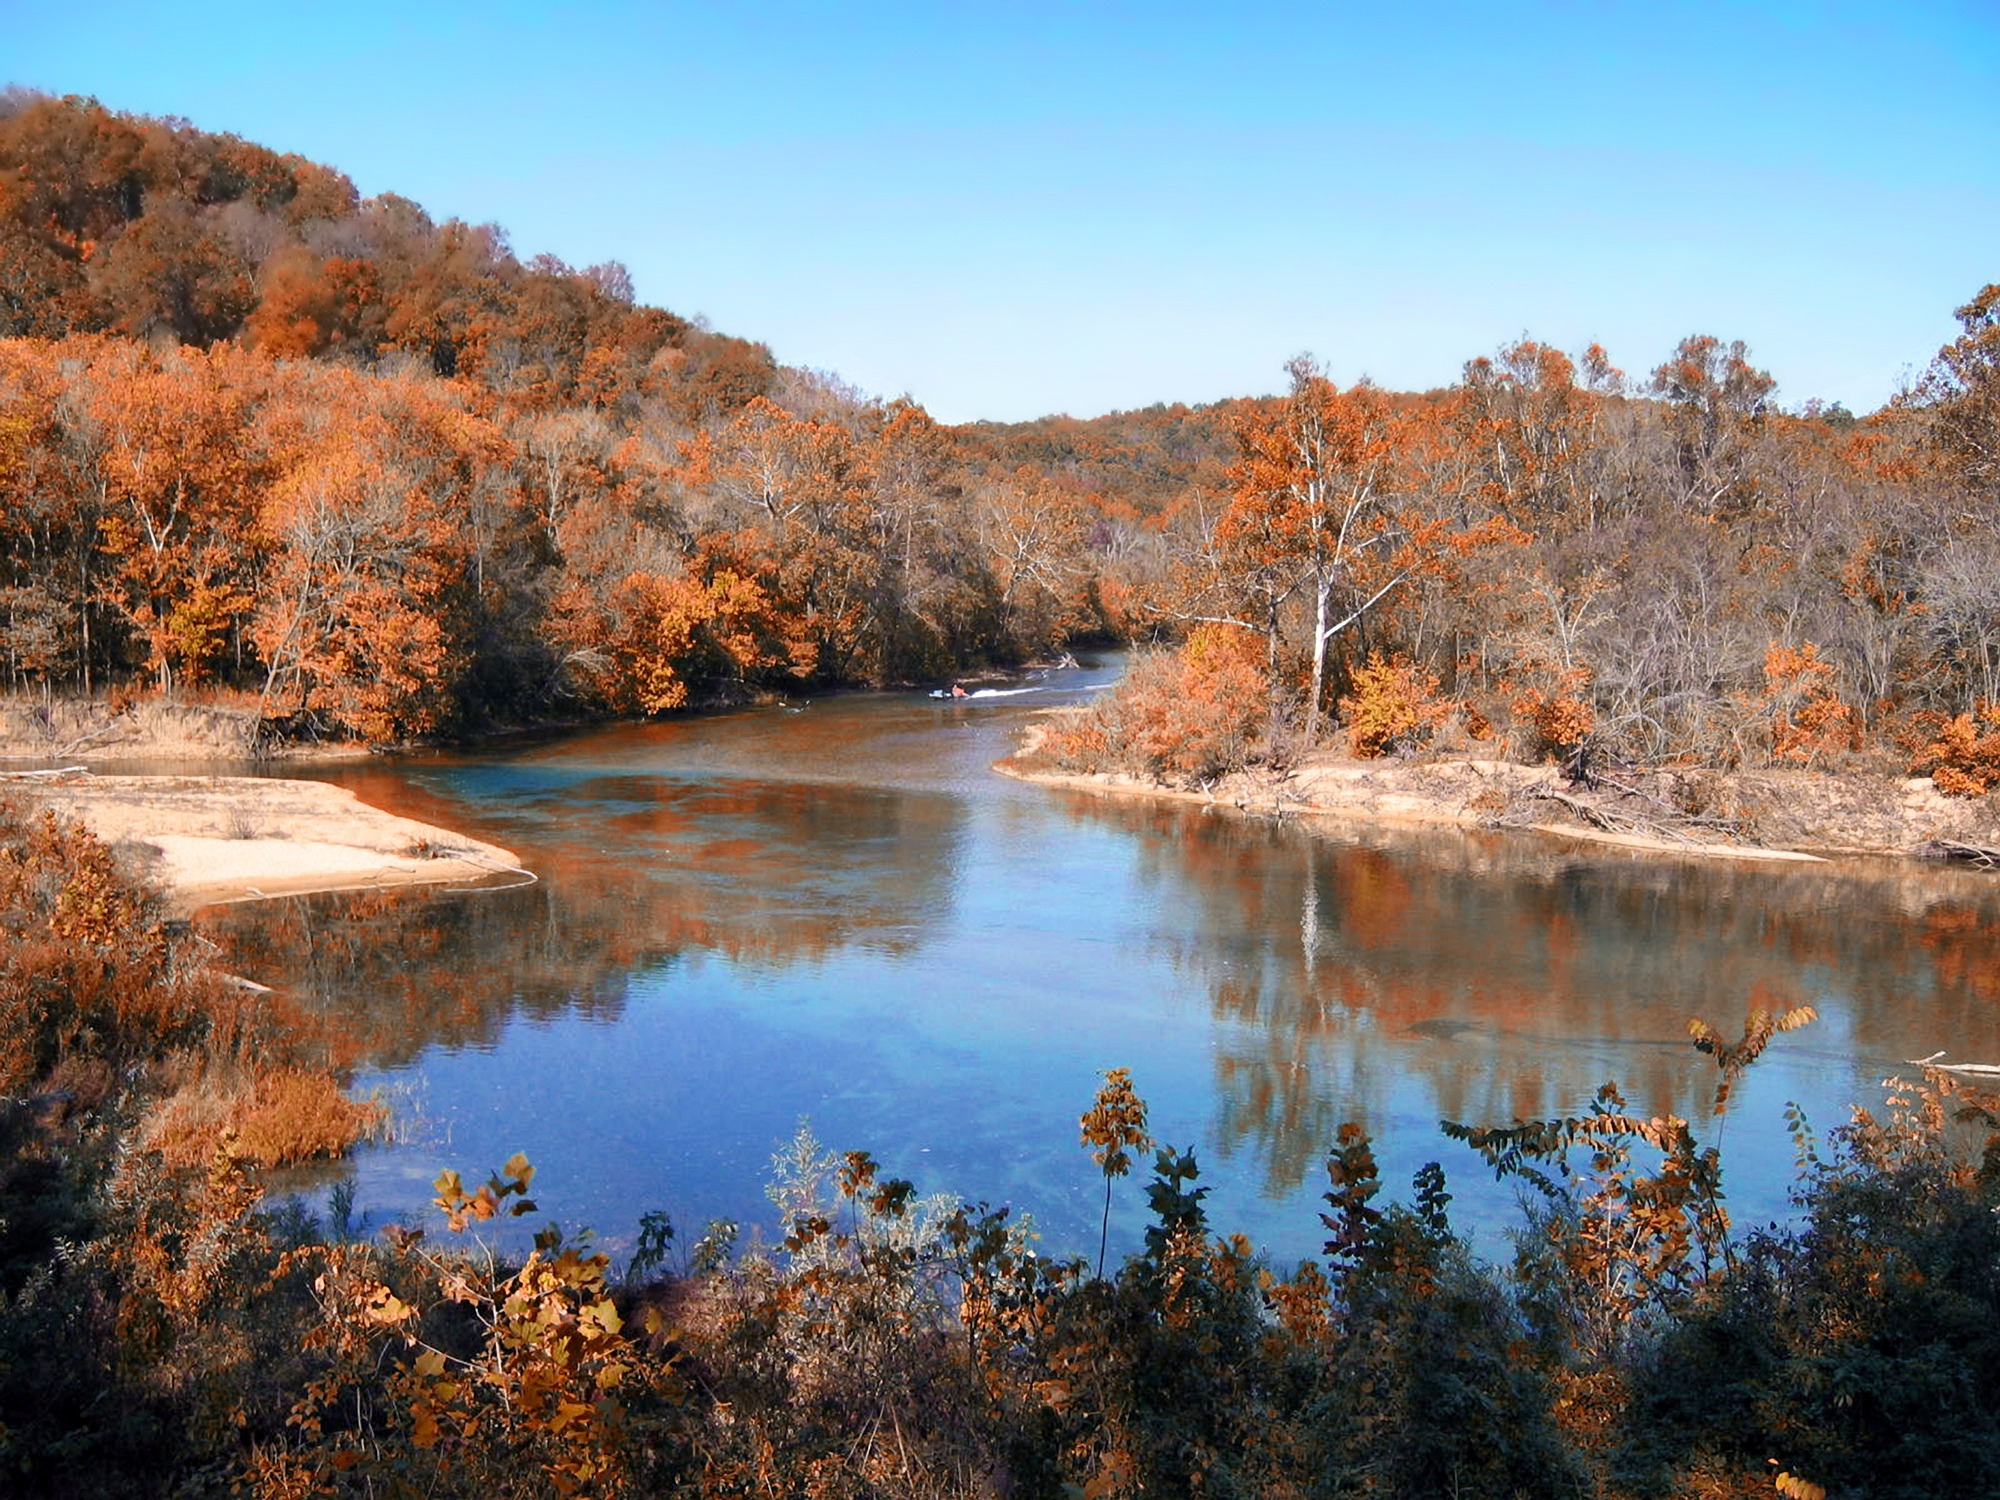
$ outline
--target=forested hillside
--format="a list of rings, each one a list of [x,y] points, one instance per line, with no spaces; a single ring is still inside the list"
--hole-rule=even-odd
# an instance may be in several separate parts
[[[137,682],[173,693],[215,684],[254,693],[265,714],[320,731],[389,740],[553,713],[657,711],[761,688],[928,678],[973,661],[1015,661],[1076,630],[1107,628],[1091,599],[1081,487],[1014,466],[969,466],[919,406],[865,399],[828,376],[776,366],[766,349],[635,303],[623,268],[516,259],[499,228],[443,222],[393,194],[363,200],[337,171],[182,123],[120,116],[89,101],[14,94],[0,108],[0,535],[9,682],[96,688]]]
[[[19,687],[233,693],[283,729],[391,741],[548,717],[647,713],[805,685],[912,682],[1033,656],[1082,635],[1195,641],[1162,706],[1124,700],[1067,745],[1071,760],[1192,776],[1253,757],[1282,763],[1341,727],[1356,753],[1483,741],[1515,753],[1723,764],[1871,760],[1939,770],[1954,790],[1984,790],[2000,751],[2000,534],[1994,526],[2000,289],[1979,292],[1915,390],[1878,413],[1786,406],[1744,345],[1692,334],[1645,375],[1626,375],[1596,346],[1573,357],[1530,338],[1469,362],[1456,386],[1419,395],[1336,385],[1302,356],[1282,397],[944,429],[908,398],[880,401],[634,299],[622,268],[517,259],[498,228],[442,222],[393,194],[363,200],[336,170],[176,122],[17,92],[0,105],[0,583],[7,683]]]
[[[1355,755],[1488,742],[1521,757],[1564,756],[1581,772],[1606,755],[1645,763],[1842,765],[1851,757],[1935,772],[1946,791],[1985,792],[2000,764],[2000,538],[1994,525],[2000,398],[2000,287],[1988,287],[1957,313],[1964,330],[1905,399],[1865,418],[1812,404],[1788,413],[1742,344],[1691,335],[1643,380],[1626,377],[1594,346],[1577,361],[1529,339],[1469,363],[1458,386],[1416,397],[1335,385],[1307,358],[1292,363],[1290,395],[1239,415],[1223,487],[1190,489],[1166,516],[1164,590],[1143,611],[1190,628],[1195,649],[1151,672],[1056,745],[1072,765],[1198,778],[1263,755],[1279,763],[1317,744],[1337,722]]]

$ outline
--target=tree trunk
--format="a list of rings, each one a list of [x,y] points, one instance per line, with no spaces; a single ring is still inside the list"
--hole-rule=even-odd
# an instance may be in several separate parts
[[[1322,571],[1315,580],[1315,610],[1312,667],[1305,742],[1307,749],[1312,749],[1317,743],[1324,687],[1326,654],[1330,631],[1327,618],[1333,587],[1331,571]]]

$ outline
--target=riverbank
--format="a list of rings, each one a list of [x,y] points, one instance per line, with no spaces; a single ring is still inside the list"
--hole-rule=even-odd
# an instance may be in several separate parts
[[[369,806],[344,789],[322,782],[251,777],[99,775],[82,769],[58,772],[0,774],[0,794],[28,808],[46,808],[82,823],[106,843],[126,850],[166,892],[172,908],[181,915],[207,905],[310,892],[375,889],[422,884],[476,885],[532,878],[509,850]]]
[[[1845,855],[1925,856],[1944,844],[2000,849],[2000,807],[1994,798],[1945,797],[1926,779],[1782,769],[1734,772],[1683,770],[1602,777],[1594,788],[1572,787],[1554,765],[1531,766],[1495,759],[1357,759],[1332,751],[1319,751],[1283,773],[1258,767],[1224,776],[1198,788],[1177,788],[1126,774],[1066,772],[1041,753],[1042,725],[1032,726],[1018,751],[995,768],[1020,780],[1113,796],[1142,796],[1228,807],[1248,814],[1401,824],[1517,829],[1641,850],[1743,860],[1807,861]]]
[[[41,696],[17,692],[0,697],[0,768],[41,764],[59,766],[83,759],[92,762],[208,762],[349,760],[363,758],[370,752],[361,744],[281,740],[260,732],[254,696],[245,695],[242,701],[179,702],[156,696]]]

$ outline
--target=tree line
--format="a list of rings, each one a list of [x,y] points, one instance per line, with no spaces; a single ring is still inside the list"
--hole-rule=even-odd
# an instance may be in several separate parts
[[[1993,526],[2000,375],[2000,287],[1988,287],[1957,313],[1964,331],[1902,399],[1865,418],[1815,404],[1787,413],[1742,344],[1690,336],[1642,382],[1626,378],[1595,345],[1578,359],[1528,339],[1468,363],[1458,385],[1417,396],[1336,384],[1308,357],[1291,363],[1289,393],[1238,415],[1222,484],[1188,492],[1162,515],[1162,586],[1141,608],[1182,628],[1187,647],[1055,745],[1073,763],[1199,778],[1258,757],[1280,762],[1320,742],[1337,722],[1355,755],[1499,741],[1512,753],[1703,765],[1896,763],[1937,773],[1946,790],[1983,793],[2000,763],[2000,531]]]
[[[1083,523],[1076,493],[1032,474],[966,484],[950,465],[948,437],[916,406],[860,402],[817,380],[787,376],[779,389],[692,429],[649,407],[628,423],[598,408],[524,409],[469,382],[273,358],[233,344],[159,349],[102,334],[0,342],[0,572],[10,681],[96,688],[135,682],[169,693],[215,685],[251,693],[265,718],[315,721],[327,732],[388,741],[563,713],[653,713],[728,694],[829,683],[915,681],[975,660],[1014,660],[1099,622],[1070,548]]]
[[[1301,356],[1282,396],[1073,419],[943,428],[910,399],[878,400],[636,299],[622,267],[517,259],[497,227],[438,222],[394,194],[363,199],[338,171],[179,122],[118,115],[89,100],[13,93],[0,103],[0,602],[11,686],[237,693],[278,728],[389,741],[536,718],[636,714],[814,685],[932,681],[975,664],[1014,664],[1083,636],[1180,643],[1188,653],[1150,675],[1172,685],[1069,743],[1076,764],[1119,759],[1173,776],[1309,750],[1341,728],[1356,754],[1497,740],[1510,752],[1723,764],[1897,759],[1978,792],[2000,758],[2000,548],[1993,525],[2000,290],[1989,286],[1958,312],[1964,331],[1894,403],[1862,417],[1815,402],[1787,411],[1743,344],[1693,335],[1643,378],[1626,377],[1597,346],[1574,357],[1528,338],[1469,362],[1453,387],[1415,394],[1336,384]]]

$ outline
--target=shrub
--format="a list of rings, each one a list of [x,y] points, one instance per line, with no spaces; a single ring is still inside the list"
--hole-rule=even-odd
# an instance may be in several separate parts
[[[1820,659],[1817,646],[1809,641],[1796,648],[1770,643],[1764,665],[1766,684],[1764,710],[1771,719],[1771,753],[1774,761],[1795,761],[1809,765],[1826,753],[1856,747],[1860,726],[1855,712],[1832,691],[1833,665]]]
[[[1961,714],[1943,723],[1934,740],[1924,747],[1918,766],[1929,763],[1933,782],[1939,791],[1952,796],[1983,796],[2000,782],[2000,703],[1982,702],[1974,714]]]
[[[1934,1073],[1923,1085],[1892,1081],[1887,1117],[1857,1109],[1853,1123],[1835,1133],[1832,1160],[1814,1163],[1799,1197],[1808,1217],[1800,1228],[1755,1235],[1731,1276],[1717,1284],[1639,1365],[1627,1457],[1637,1489],[1659,1492],[1669,1471],[1705,1462],[1753,1475],[1775,1463],[1827,1493],[1919,1498],[1984,1487],[2000,1469],[2000,1418],[1990,1398],[1992,1371],[2000,1366],[2000,1181],[1991,1169],[2000,1101]],[[1985,1171],[1962,1152],[1966,1121],[1982,1125],[1988,1154]]]
[[[1259,639],[1254,633],[1232,627],[1203,625],[1176,651],[1151,653],[1138,659],[1118,686],[1087,713],[1049,732],[1042,746],[1064,769],[1084,773],[1119,771],[1187,785],[1207,780],[1247,764],[1267,707],[1268,680]]]
[[[175,1046],[195,1041],[203,1028],[203,1001],[214,986],[206,975],[177,965],[156,898],[119,870],[112,851],[87,830],[44,813],[24,818],[0,807],[0,1029],[0,1094],[24,1094],[77,1053],[98,1058],[116,1075],[129,1076]]]
[[[1526,733],[1528,752],[1537,758],[1564,760],[1582,746],[1596,728],[1595,711],[1587,692],[1592,677],[1588,669],[1578,667],[1555,673],[1551,682],[1529,686],[1518,693],[1511,704],[1516,722]]]
[[[315,1069],[287,1065],[253,1078],[243,1078],[224,1066],[205,1071],[148,1114],[143,1135],[145,1145],[178,1167],[204,1164],[229,1137],[245,1161],[268,1167],[285,1166],[316,1159],[339,1157],[380,1125],[387,1113],[379,1103],[351,1101],[332,1077]]]
[[[1390,752],[1413,748],[1428,741],[1453,710],[1454,705],[1436,698],[1439,678],[1423,672],[1403,654],[1386,659],[1377,650],[1354,675],[1354,693],[1340,698],[1340,712],[1346,720],[1350,751],[1358,758],[1378,758]]]

